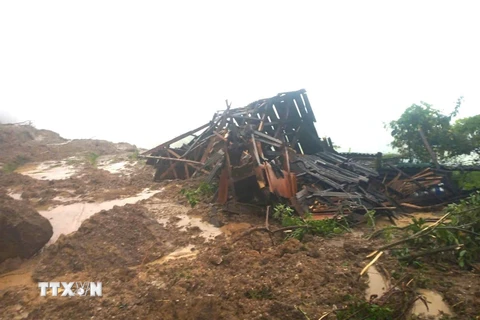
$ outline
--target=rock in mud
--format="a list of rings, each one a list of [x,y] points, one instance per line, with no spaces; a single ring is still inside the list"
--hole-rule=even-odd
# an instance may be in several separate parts
[[[215,265],[219,265],[223,262],[223,258],[220,256],[216,255],[212,255],[209,260],[210,262],[211,263]]]
[[[10,258],[20,257],[21,258],[29,258],[45,245],[53,234],[52,226],[49,221],[32,208],[25,204],[21,201],[15,200],[8,196],[0,193],[0,263]]]

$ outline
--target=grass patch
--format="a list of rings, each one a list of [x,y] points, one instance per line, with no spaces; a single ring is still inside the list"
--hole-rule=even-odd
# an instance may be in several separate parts
[[[271,287],[267,286],[263,286],[259,289],[251,289],[246,292],[245,291],[245,295],[248,299],[263,300],[269,300],[273,299],[273,293]]]
[[[354,319],[377,320],[390,320],[394,318],[394,310],[387,306],[383,306],[365,301],[357,301],[348,305],[348,307],[343,310],[338,311],[336,314],[338,320]]]
[[[100,155],[97,154],[93,152],[91,152],[87,154],[85,158],[88,164],[92,166],[96,166],[97,164],[98,159]]]
[[[71,159],[67,159],[65,163],[67,164],[65,165],[71,166],[75,166],[82,163],[83,162],[79,159],[75,158],[69,158]]]
[[[3,166],[2,170],[7,173],[11,173],[13,172],[19,167],[29,162],[31,160],[27,157],[23,156],[16,156],[16,158],[12,161],[8,163],[7,163]]]

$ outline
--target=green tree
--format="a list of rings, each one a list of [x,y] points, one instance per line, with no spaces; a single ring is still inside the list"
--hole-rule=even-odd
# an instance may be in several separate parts
[[[450,144],[451,136],[450,124],[453,114],[449,115],[442,114],[439,110],[435,109],[428,103],[422,102],[419,104],[414,104],[405,110],[399,119],[389,123],[388,126],[391,130],[391,134],[394,139],[392,146],[396,148],[404,156],[412,160],[429,161],[431,158],[422,141],[419,132],[420,127],[425,134],[434,151],[441,157],[444,147]]]
[[[468,154],[474,152],[478,155],[480,155],[480,115],[476,115],[471,117],[460,119],[455,122],[452,127],[452,131],[455,142],[455,147],[452,151],[452,155],[459,155]]]
[[[425,135],[427,140],[436,154],[439,160],[445,160],[455,156],[464,155],[480,151],[480,115],[457,120],[452,126],[452,119],[457,115],[464,97],[460,97],[457,102],[453,112],[447,115],[434,108],[430,104],[423,102],[419,104],[414,104],[405,110],[398,120],[391,121],[386,127],[391,130],[391,134],[394,139],[391,145],[399,151],[401,155],[410,159],[427,162],[432,159],[426,148],[419,134],[420,128]]]

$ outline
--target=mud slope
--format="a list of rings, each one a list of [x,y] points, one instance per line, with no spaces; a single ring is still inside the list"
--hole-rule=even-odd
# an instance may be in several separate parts
[[[40,130],[28,125],[20,125],[0,124],[0,162],[4,164],[15,162],[22,164],[26,162],[53,160],[57,160],[83,153],[95,153],[100,155],[107,154],[114,154],[120,152],[131,152],[135,150],[135,146],[125,143],[114,143],[102,140],[81,139],[69,140],[63,138],[57,133],[47,130]]]

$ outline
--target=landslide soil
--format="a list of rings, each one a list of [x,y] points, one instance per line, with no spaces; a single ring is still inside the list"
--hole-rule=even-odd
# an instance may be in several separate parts
[[[0,267],[0,319],[108,319],[308,319],[318,319],[325,313],[343,307],[354,299],[365,299],[366,277],[359,277],[360,272],[367,262],[365,256],[382,244],[384,240],[366,241],[358,232],[343,234],[331,239],[307,236],[302,242],[292,239],[284,241],[284,235],[278,235],[271,239],[268,234],[261,232],[241,236],[249,227],[265,225],[265,215],[261,212],[235,214],[223,212],[214,206],[202,203],[191,209],[180,190],[184,188],[194,188],[196,181],[152,184],[152,173],[149,168],[138,165],[130,175],[115,174],[87,165],[69,179],[41,181],[16,173],[0,173],[0,187],[5,192],[21,194],[21,200],[39,209],[66,203],[54,199],[59,196],[75,201],[103,201],[136,194],[145,188],[156,189],[158,193],[147,200],[97,213],[83,223],[78,231],[59,238],[56,243],[44,249],[31,259],[8,261],[7,268]],[[459,319],[472,319],[479,315],[480,283],[477,273],[461,270],[454,266],[413,268],[399,264],[395,258],[385,254],[378,263],[379,269],[390,275],[398,273],[415,279],[412,285],[433,289],[443,294]],[[11,153],[0,160],[6,163],[19,155],[44,160],[59,160],[78,154],[76,149],[57,152],[52,150],[63,146],[49,146],[43,142],[64,143],[68,141],[55,136],[38,138],[39,133],[35,131],[20,138],[29,142],[17,150],[14,143],[8,143]],[[103,285],[103,297],[40,297],[36,281],[101,281]],[[202,219],[222,228],[223,234],[210,241],[206,240],[197,226],[181,228],[177,224],[183,216]],[[88,141],[79,151],[119,154],[119,146],[110,147],[99,142]],[[190,255],[184,258],[167,260],[170,254],[189,247]],[[3,133],[0,144],[10,139]],[[275,221],[270,221],[272,228],[279,227]],[[101,145],[98,149],[91,150],[97,143]]]
[[[77,232],[69,236],[62,236],[56,243],[45,250],[33,270],[33,281],[102,281],[104,289],[103,298],[83,297],[64,298],[60,297],[32,298],[38,288],[8,289],[4,291],[0,306],[8,315],[20,315],[28,312],[27,319],[38,319],[51,317],[81,319],[85,318],[158,319],[305,319],[299,308],[316,318],[335,307],[341,307],[346,296],[363,297],[366,286],[363,279],[358,280],[358,274],[362,267],[362,258],[368,249],[357,243],[362,239],[342,238],[346,243],[352,243],[348,248],[338,246],[338,240],[329,240],[312,237],[303,242],[294,239],[283,242],[281,238],[275,239],[279,245],[272,245],[270,237],[262,232],[235,240],[250,224],[244,223],[237,227],[232,222],[229,237],[222,235],[207,243],[195,229],[180,230],[173,225],[174,219],[164,225],[158,224],[146,207],[152,202],[159,202],[155,199],[150,199],[135,205],[128,205],[99,213],[83,223]],[[181,259],[160,263],[162,257],[188,244],[193,244],[198,254],[193,260]],[[208,214],[206,205],[202,210],[188,210],[189,215]],[[158,193],[155,198],[165,200],[165,195]],[[222,218],[225,223],[229,225],[228,218]],[[257,222],[264,220],[258,217]]]
[[[264,216],[260,213],[239,214],[223,213],[211,205],[201,204],[193,209],[189,208],[180,190],[194,183],[174,182],[162,184],[163,189],[153,197],[135,204],[100,212],[85,221],[77,232],[60,238],[57,243],[45,249],[27,269],[30,282],[2,288],[0,275],[0,307],[3,312],[0,319],[22,318],[31,319],[53,318],[92,319],[116,318],[121,319],[306,319],[305,314],[311,319],[319,319],[324,313],[343,307],[353,299],[363,299],[367,287],[365,277],[358,278],[359,273],[366,263],[365,256],[381,244],[383,240],[367,241],[357,233],[341,235],[331,239],[307,236],[302,242],[292,239],[286,241],[280,236],[271,239],[268,234],[261,232],[240,236],[251,227],[264,225]],[[462,271],[451,266],[447,271],[420,269],[400,265],[393,257],[386,255],[378,263],[379,268],[391,275],[395,273],[412,276],[415,286],[433,289],[442,292],[461,320],[478,316],[478,274]],[[39,297],[36,281],[101,281],[103,285],[103,297]],[[208,243],[197,228],[180,228],[174,224],[180,214],[217,221],[224,233]],[[168,254],[193,244],[196,256],[167,261],[163,260]],[[169,214],[168,222],[158,223],[159,214]],[[271,228],[280,227],[271,221]]]
[[[0,163],[7,164],[20,160],[23,162],[34,162],[50,160],[58,160],[75,155],[86,153],[95,153],[100,155],[109,154],[109,155],[121,152],[132,152],[136,150],[136,146],[126,143],[114,143],[104,140],[80,139],[68,140],[62,137],[57,133],[47,130],[41,130],[29,125],[0,124],[0,154]]]

